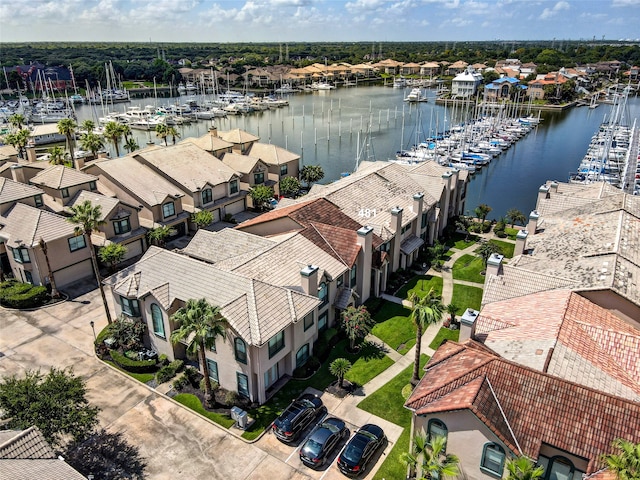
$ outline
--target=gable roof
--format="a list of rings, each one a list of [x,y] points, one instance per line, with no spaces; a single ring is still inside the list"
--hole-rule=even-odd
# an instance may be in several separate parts
[[[40,188],[11,180],[0,176],[0,204],[4,204],[20,200],[25,198],[32,197],[36,195],[40,195],[44,193]]]
[[[186,247],[182,249],[183,253],[194,258],[200,259],[210,263],[216,263],[228,260],[232,260],[248,254],[253,256],[257,255],[264,250],[273,247],[277,242],[273,240],[239,230],[229,228],[225,228],[217,232],[213,232],[203,229],[199,229]]]
[[[225,271],[213,265],[173,252],[152,246],[137,263],[105,279],[104,284],[112,286],[115,293],[125,296],[138,298],[157,291],[162,293],[156,297],[166,310],[177,301],[185,302],[191,298],[204,298],[213,304],[221,307],[221,312],[235,331],[251,345],[261,346],[273,336],[294,322],[299,321],[320,303],[317,298],[295,291],[290,290],[232,272]],[[173,272],[167,281],[167,271]]]
[[[75,226],[68,221],[65,217],[20,203],[17,203],[7,212],[4,217],[0,216],[0,236],[7,239],[7,245],[12,248],[27,247],[27,248],[36,246],[41,238],[46,242],[61,238],[74,236],[74,232]]]
[[[35,425],[24,430],[12,430],[0,431],[0,459],[50,459],[57,458],[55,453],[40,431]]]
[[[290,162],[299,160],[300,156],[283,148],[276,145],[256,142],[251,147],[248,153],[253,157],[258,158],[268,165],[282,165]]]
[[[506,359],[615,395],[640,402],[640,331],[623,321],[607,310],[570,290],[559,290],[542,292],[490,304],[485,306],[476,320],[475,337]]]
[[[244,155],[232,152],[232,153],[226,152],[222,158],[222,162],[229,167],[234,170],[238,172],[243,174],[247,174],[251,172],[255,168],[258,163],[265,164],[261,160],[255,157],[247,155]]]
[[[543,443],[589,460],[587,474],[593,473],[602,467],[600,455],[611,451],[611,442],[618,437],[626,438],[635,443],[640,442],[640,404],[591,389],[508,361],[473,341],[462,343],[445,342],[425,367],[425,374],[404,405],[418,415],[422,415],[469,410],[483,423],[515,454],[524,454],[534,459],[538,458]]]
[[[214,152],[220,150],[231,148],[233,144],[224,140],[218,136],[212,135],[209,133],[199,137],[189,137],[182,140],[177,145],[191,143],[208,152]]]
[[[31,178],[30,183],[59,190],[60,189],[67,188],[99,180],[96,176],[92,175],[61,165],[54,165],[44,170]]]
[[[245,131],[240,129],[241,128],[237,128],[229,131],[219,131],[218,133],[219,137],[228,142],[235,144],[243,144],[258,141],[260,138]]]
[[[96,192],[92,192],[84,190],[80,190],[69,203],[69,207],[75,206],[83,203],[86,201],[90,201],[93,206],[100,206],[101,208],[102,218],[99,220],[104,220],[111,217],[112,212],[120,203],[119,199],[113,197],[109,197]]]

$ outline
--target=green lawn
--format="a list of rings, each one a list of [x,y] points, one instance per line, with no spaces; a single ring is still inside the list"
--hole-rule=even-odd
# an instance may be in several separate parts
[[[419,297],[424,297],[432,287],[437,295],[442,295],[442,283],[443,285],[442,277],[426,275],[417,275],[408,282],[398,291],[397,296],[404,299],[409,297],[410,293],[415,292]]]
[[[480,273],[485,269],[481,258],[474,255],[462,255],[454,264],[452,270],[453,279],[480,283],[484,283],[484,276]]]
[[[442,344],[444,340],[452,340],[457,342],[459,339],[459,333],[460,333],[459,329],[453,330],[443,327],[441,327],[436,336],[429,346],[431,349],[436,350]]]
[[[376,316],[377,323],[372,330],[372,334],[379,338],[385,343],[398,352],[404,355],[415,343],[415,337],[416,333],[412,322],[409,318],[411,311],[399,305],[388,302],[392,305],[396,305],[393,308],[389,307],[383,309],[385,313],[390,314],[384,321]]]
[[[328,359],[312,377],[306,380],[300,380],[292,379],[265,404],[249,411],[248,415],[256,420],[249,430],[243,433],[242,437],[248,440],[252,440],[258,437],[286,407],[292,400],[300,395],[306,388],[310,386],[319,390],[323,390],[336,379],[329,371],[329,364],[336,358],[347,358],[352,364],[352,368],[344,378],[361,385],[366,383],[393,364],[393,361],[382,352],[375,345],[365,344],[358,354],[349,354],[346,350],[348,343],[346,339],[339,342],[332,350]]]
[[[207,411],[203,407],[199,399],[194,395],[181,393],[172,398],[176,401],[196,412],[205,417],[226,428],[230,427],[235,423],[229,416]]]
[[[515,245],[514,243],[502,241],[494,239],[490,239],[489,242],[496,245],[501,248],[502,252],[502,253],[505,257],[506,258],[512,258],[514,253]]]
[[[452,299],[452,303],[458,307],[457,311],[457,315],[462,315],[467,308],[471,308],[479,310],[481,304],[483,289],[454,283]]]
[[[452,238],[448,239],[445,243],[446,246],[460,250],[462,250],[472,245],[477,242],[479,237],[470,233],[467,240],[465,240],[466,236],[463,234],[456,233]]]
[[[406,467],[401,463],[400,458],[403,452],[407,452],[409,448],[409,441],[411,418],[411,412],[403,407],[405,400],[401,395],[402,388],[410,382],[413,370],[412,364],[385,385],[358,404],[359,408],[404,427],[403,433],[387,456],[373,479],[395,479],[406,478]],[[421,355],[421,366],[428,362],[429,356]]]
[[[517,233],[519,232],[519,229],[511,228],[507,227],[506,229],[505,227],[505,233],[506,233],[508,238],[512,240],[516,240]]]

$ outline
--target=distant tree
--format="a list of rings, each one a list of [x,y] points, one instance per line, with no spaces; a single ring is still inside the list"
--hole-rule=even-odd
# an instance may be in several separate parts
[[[97,155],[97,152],[103,148],[104,148],[104,142],[101,136],[92,132],[83,134],[80,140],[80,145],[83,150],[86,150],[91,152],[94,159]]]
[[[105,125],[104,130],[104,136],[110,140],[113,144],[116,152],[116,157],[120,157],[119,144],[120,141],[123,137],[123,128],[122,124],[114,121],[110,121]]]
[[[73,370],[51,368],[45,376],[38,371],[28,370],[21,379],[14,375],[2,378],[0,382],[0,410],[2,417],[7,423],[4,428],[15,429],[26,429],[32,426],[37,426],[47,440],[56,448],[63,447],[68,437],[78,441],[87,438],[98,424],[98,408],[90,405],[86,397],[86,387],[83,379],[74,375]]]
[[[268,186],[262,185],[257,185],[249,189],[249,196],[252,198],[254,206],[257,210],[264,210],[266,206],[274,194],[273,188]]]
[[[484,223],[488,214],[492,211],[491,207],[485,204],[479,204],[474,211],[474,212],[477,218],[482,219],[480,220]]]
[[[486,85],[501,77],[500,76],[495,70],[490,70],[482,73],[483,79],[484,84]]]
[[[515,208],[510,208],[507,212],[506,216],[509,220],[512,225],[512,228],[514,228],[516,222],[517,223],[524,225],[526,221],[526,216],[519,210]]]
[[[536,467],[533,461],[524,456],[520,456],[513,459],[507,459],[506,468],[508,473],[507,480],[538,480],[544,476],[544,467],[540,466]]]
[[[317,182],[323,179],[325,175],[323,170],[320,165],[304,165],[300,173],[301,180],[305,182],[310,188],[313,183]]]
[[[167,140],[168,134],[168,126],[164,124],[159,124],[155,126],[156,137],[161,138],[164,142],[166,147],[167,146],[168,146]]]
[[[370,314],[364,305],[361,305],[357,307],[349,306],[342,313],[342,324],[347,336],[349,339],[349,349],[354,350],[356,341],[364,339],[369,334],[375,323]]]
[[[201,210],[192,214],[191,217],[192,222],[196,225],[197,229],[203,228],[209,225],[213,222],[213,215],[211,211],[205,210]]]
[[[502,249],[496,244],[492,242],[484,242],[476,249],[476,253],[482,258],[483,264],[485,271],[486,271],[488,259],[495,253],[498,254],[503,254]]]
[[[95,122],[89,119],[86,119],[81,123],[80,128],[86,132],[84,133],[92,133],[95,129]]]
[[[329,366],[329,372],[338,378],[339,387],[343,389],[344,383],[344,378],[347,372],[351,369],[352,365],[350,361],[344,358],[336,358]]]
[[[69,151],[70,159],[73,166],[75,167],[75,134],[78,127],[77,123],[72,118],[66,118],[59,121],[57,125],[58,132],[66,137],[67,147]]]
[[[27,124],[27,120],[25,116],[21,114],[16,113],[9,116],[8,121],[11,126],[16,130],[21,130],[23,125]]]
[[[296,177],[288,176],[281,179],[279,185],[280,193],[285,196],[292,196],[296,194],[300,190],[301,186],[300,182]]]
[[[100,248],[98,252],[98,256],[102,262],[108,265],[109,270],[111,273],[115,272],[117,264],[121,263],[124,259],[126,255],[128,248],[118,243],[111,243],[107,245]]]
[[[424,331],[431,325],[435,324],[441,320],[444,308],[440,296],[432,289],[422,298],[412,292],[408,300],[412,303],[412,309],[410,317],[416,328],[416,337],[415,354],[412,379],[411,384],[415,387],[418,383],[420,379],[419,373],[420,369],[421,339]]]
[[[47,151],[50,157],[49,163],[53,165],[64,165],[66,158],[66,153],[61,146],[54,146],[47,149]]]
[[[138,447],[129,443],[123,437],[122,433],[110,433],[102,428],[84,440],[70,444],[63,455],[66,462],[87,478],[90,474],[95,478],[106,480],[142,480],[145,476],[146,463],[140,454]]]
[[[130,138],[125,142],[124,146],[125,150],[130,153],[139,149],[140,148],[137,142],[134,138]]]
[[[618,480],[640,480],[640,443],[635,444],[628,440],[622,438],[618,438],[612,442],[612,447],[620,452],[603,455],[603,459],[610,470],[614,472]]]
[[[23,159],[26,159],[26,147],[29,141],[31,133],[28,129],[22,129],[12,133],[5,135],[5,142],[13,146],[18,152],[18,156]]]

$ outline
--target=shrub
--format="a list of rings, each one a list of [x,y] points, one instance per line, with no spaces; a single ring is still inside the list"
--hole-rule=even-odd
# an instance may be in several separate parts
[[[184,374],[180,376],[172,383],[173,388],[176,390],[180,391],[189,383],[189,379],[188,379],[186,374]]]
[[[35,308],[43,305],[48,297],[47,287],[43,286],[35,286],[28,283],[22,283],[14,280],[11,280],[0,284],[0,303],[10,308],[22,309],[29,308]]]
[[[142,321],[130,319],[123,316],[120,316],[110,324],[110,335],[115,341],[114,347],[121,347],[125,350],[139,350],[143,347],[142,336],[145,330],[145,325]]]
[[[167,366],[169,366],[173,368],[175,372],[177,372],[181,371],[184,365],[184,361],[180,359],[176,359]]]
[[[230,406],[231,406],[237,403],[238,397],[238,396],[237,392],[233,391],[226,391],[225,394],[224,401],[225,405]]]
[[[166,354],[160,354],[158,358],[158,363],[162,366],[166,365],[168,362],[168,358]]]
[[[183,360],[177,359],[167,365],[161,367],[156,374],[156,380],[159,384],[164,383],[170,380],[175,377],[176,373],[180,371],[184,364]]]
[[[203,392],[205,391],[205,383],[204,376],[200,381],[199,385],[199,389]],[[217,382],[213,381],[211,381],[211,388],[214,393],[219,387],[219,385]]]
[[[156,360],[132,360],[116,350],[110,350],[109,352],[112,359],[117,365],[124,369],[133,373],[146,373],[154,371],[156,367]]]
[[[228,213],[226,213],[223,219],[224,222],[235,224],[237,223],[236,219],[234,218],[232,214]]]
[[[185,375],[190,384],[196,389],[199,385],[199,381],[202,376],[198,370],[194,367],[193,366],[189,366],[185,368]]]

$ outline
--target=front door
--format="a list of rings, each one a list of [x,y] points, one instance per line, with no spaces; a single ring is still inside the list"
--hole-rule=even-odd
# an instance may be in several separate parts
[[[279,365],[277,362],[276,364],[264,373],[264,377],[265,389],[267,389],[277,381],[279,377]]]

